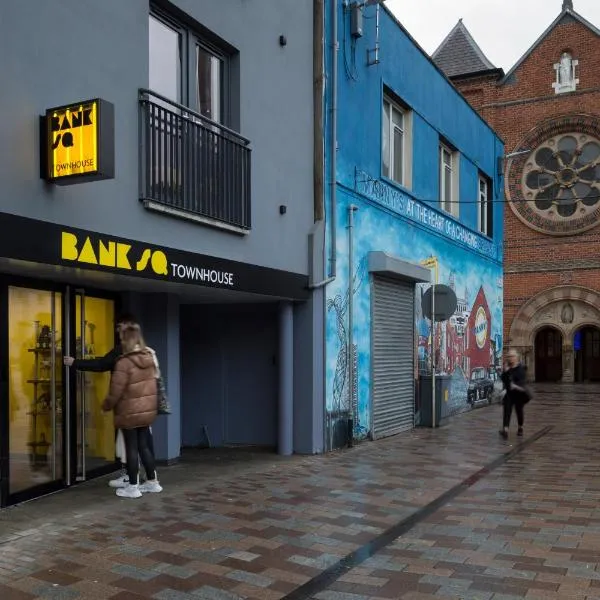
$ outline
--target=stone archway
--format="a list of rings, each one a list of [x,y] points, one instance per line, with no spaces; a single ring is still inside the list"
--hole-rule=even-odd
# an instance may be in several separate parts
[[[571,383],[574,379],[574,369],[573,338],[575,331],[585,325],[600,327],[600,293],[580,286],[566,285],[544,290],[523,305],[511,323],[507,345],[519,350],[528,369],[528,378],[535,381],[535,355],[534,350],[536,333],[544,327],[553,327],[561,332],[563,341],[562,356],[562,381]]]

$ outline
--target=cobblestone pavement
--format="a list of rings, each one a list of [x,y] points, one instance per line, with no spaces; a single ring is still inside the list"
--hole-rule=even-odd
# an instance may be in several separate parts
[[[500,406],[486,407],[455,418],[439,430],[421,430],[324,456],[281,458],[264,454],[249,460],[189,460],[160,472],[166,491],[137,500],[118,499],[102,479],[0,513],[0,600],[24,600],[36,598],[77,599],[233,600],[238,598],[302,600],[479,599],[544,598],[600,599],[600,515],[599,500],[600,387],[537,387],[535,400],[527,407],[526,436],[520,441],[513,432],[507,442],[498,435]]]

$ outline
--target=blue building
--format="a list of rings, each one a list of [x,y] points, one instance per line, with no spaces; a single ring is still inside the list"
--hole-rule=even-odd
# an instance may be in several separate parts
[[[488,380],[499,355],[502,329],[502,172],[503,143],[383,4],[371,1],[351,4],[343,0],[326,0],[325,54],[326,76],[324,120],[327,276],[326,313],[326,424],[328,449],[346,443],[351,423],[354,439],[385,437],[411,428],[419,422],[419,381],[426,381],[432,369],[443,379],[442,415],[458,412],[486,398],[488,390],[477,381]],[[456,291],[457,309],[450,319],[433,326],[422,314],[421,297],[433,282],[447,285]]]

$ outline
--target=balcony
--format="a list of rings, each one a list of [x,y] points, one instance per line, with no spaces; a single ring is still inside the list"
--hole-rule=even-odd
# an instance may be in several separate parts
[[[140,198],[146,208],[240,233],[247,233],[251,226],[251,155],[250,142],[239,134],[185,107],[148,90],[139,90],[140,141]]]

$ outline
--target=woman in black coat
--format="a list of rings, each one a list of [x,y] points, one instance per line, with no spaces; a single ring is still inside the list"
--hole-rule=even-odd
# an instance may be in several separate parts
[[[503,399],[503,427],[500,431],[501,436],[507,439],[512,412],[514,407],[517,417],[518,427],[517,436],[523,436],[524,412],[524,405],[529,401],[529,397],[526,387],[526,368],[520,363],[518,355],[516,351],[512,350],[507,353],[507,363],[501,377],[506,393]]]

